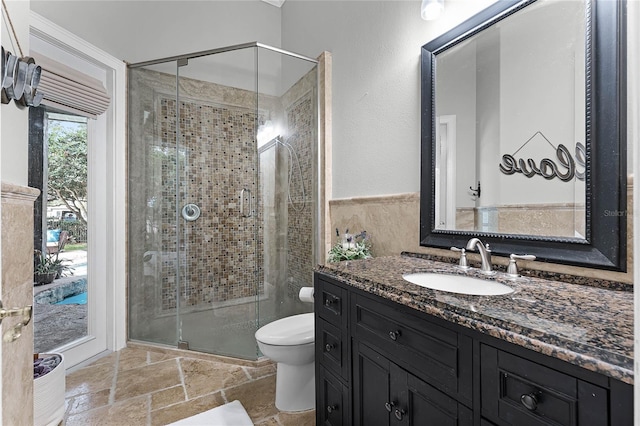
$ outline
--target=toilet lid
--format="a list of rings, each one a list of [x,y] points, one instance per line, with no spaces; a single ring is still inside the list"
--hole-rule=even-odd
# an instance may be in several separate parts
[[[287,317],[274,321],[258,329],[255,335],[256,339],[262,343],[279,346],[285,346],[300,345],[314,342],[314,320],[313,313],[307,313]]]

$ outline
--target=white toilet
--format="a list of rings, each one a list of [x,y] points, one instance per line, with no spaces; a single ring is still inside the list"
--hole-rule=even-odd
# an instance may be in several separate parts
[[[314,318],[313,313],[306,313],[283,318],[270,323],[258,329],[255,335],[259,348],[264,355],[277,363],[276,382],[276,393],[275,406],[282,411],[303,411],[315,408],[315,378],[314,355]]]

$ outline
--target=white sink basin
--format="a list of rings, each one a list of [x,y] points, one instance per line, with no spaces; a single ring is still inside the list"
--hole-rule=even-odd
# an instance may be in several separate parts
[[[513,289],[505,285],[495,281],[484,280],[468,276],[440,274],[434,273],[414,273],[403,275],[403,279],[417,285],[431,289],[461,294],[474,295],[505,295],[513,292]]]

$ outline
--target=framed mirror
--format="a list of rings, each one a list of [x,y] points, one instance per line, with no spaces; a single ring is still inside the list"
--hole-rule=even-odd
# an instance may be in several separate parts
[[[624,271],[626,266],[626,2],[601,0],[502,0],[422,47],[421,162],[421,245],[441,248],[464,247],[470,238],[477,237],[489,244],[494,255],[533,254],[542,261]]]

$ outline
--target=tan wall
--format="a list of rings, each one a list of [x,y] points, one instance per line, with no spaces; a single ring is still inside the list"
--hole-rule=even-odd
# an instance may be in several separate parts
[[[456,209],[456,230],[479,230],[485,232],[512,233],[546,236],[576,237],[576,232],[583,236],[585,232],[585,216],[584,205],[568,204],[525,204],[521,205],[514,205]],[[489,226],[486,230],[482,228],[482,220],[483,212],[490,217]],[[532,218],[524,227],[521,219],[523,211],[527,211],[527,217]]]
[[[448,250],[419,246],[420,212],[420,197],[418,192],[398,195],[332,200],[329,203],[331,222],[331,229],[338,228],[342,230],[348,227],[352,233],[366,230],[372,239],[374,256],[398,255],[403,251],[451,257],[457,257]],[[629,283],[633,283],[633,221],[632,200],[633,186],[630,179],[627,194],[628,210],[627,219],[627,272],[623,273],[580,267],[538,262],[522,262],[522,266],[526,268]],[[506,265],[509,260],[505,257],[493,256],[494,264]],[[470,258],[474,258],[475,254],[469,254]],[[328,244],[335,243],[335,239]]]

